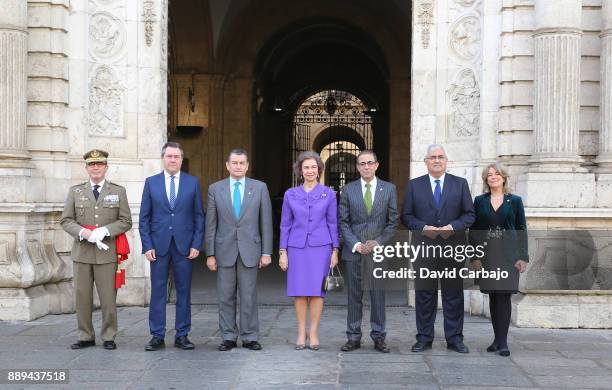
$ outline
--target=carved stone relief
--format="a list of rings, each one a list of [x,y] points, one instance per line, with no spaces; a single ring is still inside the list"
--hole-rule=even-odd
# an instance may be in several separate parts
[[[420,0],[417,11],[417,22],[421,27],[421,39],[422,45],[425,49],[429,48],[430,40],[430,29],[433,24],[434,16],[434,0]]]
[[[449,128],[451,136],[464,137],[468,137],[478,135],[480,126],[480,90],[474,72],[470,69],[463,69],[457,76],[455,82],[450,85],[449,92],[450,107],[449,118]]]
[[[449,43],[454,52],[463,59],[468,60],[474,59],[479,55],[481,48],[481,30],[480,21],[478,17],[471,15],[462,18],[456,21],[451,28],[449,34]]]
[[[44,263],[44,257],[41,245],[39,241],[37,240],[28,239],[26,242],[26,247],[30,258],[34,264],[38,265]]]
[[[147,46],[151,46],[153,41],[153,37],[154,25],[156,16],[154,8],[155,4],[154,0],[148,0],[143,2],[143,13],[142,15],[144,23],[145,33],[145,42]]]
[[[472,5],[477,1],[475,0],[454,0],[455,2],[456,3],[465,7],[468,7]]]
[[[89,89],[89,134],[96,136],[114,136],[119,137],[123,135],[123,93],[125,89],[116,78],[113,72],[109,67],[101,66],[95,72],[90,82]]]
[[[167,57],[168,26],[168,21],[167,10],[168,4],[166,0],[162,0],[161,7],[161,16],[160,25],[161,33],[160,31],[161,49],[161,56],[163,62]]]
[[[11,262],[9,256],[9,243],[5,241],[4,242],[0,242],[0,265],[9,265]]]
[[[89,30],[90,44],[90,52],[94,57],[103,58],[108,58],[113,57],[120,53],[125,46],[125,28],[121,21],[109,14],[104,12],[93,14],[90,20]]]

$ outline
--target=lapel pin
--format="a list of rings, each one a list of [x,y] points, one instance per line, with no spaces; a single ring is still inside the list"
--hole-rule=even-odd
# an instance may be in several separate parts
[[[321,196],[324,198],[327,196],[326,192],[325,194],[324,192]]]

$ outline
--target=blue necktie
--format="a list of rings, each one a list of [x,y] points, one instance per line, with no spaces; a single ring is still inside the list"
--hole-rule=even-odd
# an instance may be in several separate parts
[[[234,185],[233,202],[233,206],[235,215],[237,219],[240,217],[241,205],[241,203],[240,182],[236,182]]]
[[[169,202],[172,209],[174,209],[176,198],[175,178],[175,176],[173,175],[169,178],[171,179],[170,184],[170,189]]]
[[[436,185],[434,191],[434,199],[436,204],[436,208],[440,206],[441,196],[441,191],[440,180],[435,180]]]

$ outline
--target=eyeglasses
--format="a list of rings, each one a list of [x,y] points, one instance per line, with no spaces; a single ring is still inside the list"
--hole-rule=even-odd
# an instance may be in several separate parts
[[[430,156],[425,159],[427,159],[432,161],[439,160],[441,161],[446,160],[447,157],[443,155],[440,155],[436,156]]]
[[[361,167],[365,167],[366,165],[370,167],[371,167],[377,164],[379,162],[375,161],[368,161],[366,162],[359,162],[357,165]]]
[[[87,166],[92,167],[101,167],[106,165],[106,163],[100,162],[90,162],[92,163],[88,163]]]

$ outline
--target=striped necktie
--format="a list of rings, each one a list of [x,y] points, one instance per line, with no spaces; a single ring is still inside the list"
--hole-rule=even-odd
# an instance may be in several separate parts
[[[170,189],[169,202],[172,209],[174,209],[176,200],[176,193],[175,180],[175,176],[173,175],[171,176],[170,177]]]

